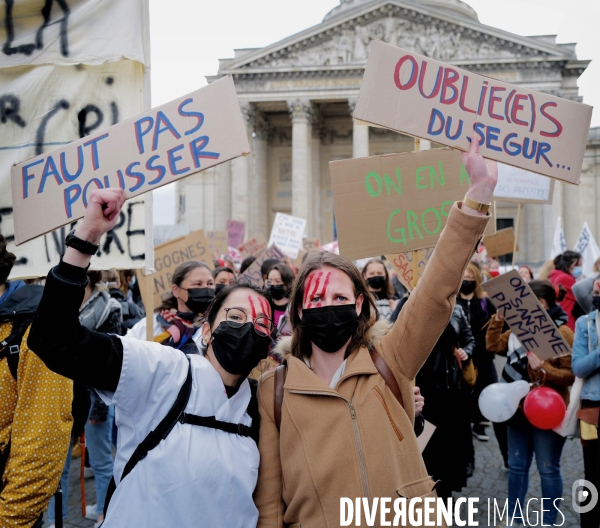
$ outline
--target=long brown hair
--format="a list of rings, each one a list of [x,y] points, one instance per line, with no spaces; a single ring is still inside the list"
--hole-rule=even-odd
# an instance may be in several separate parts
[[[476,299],[482,299],[486,295],[482,287],[483,279],[482,273],[476,264],[470,261],[466,268],[473,276],[476,284],[476,288],[474,292]]]
[[[204,267],[212,274],[211,270],[205,263],[200,261],[190,260],[191,261],[186,261],[178,265],[175,270],[172,277],[171,284],[174,285],[180,286],[190,272],[197,268]],[[169,292],[163,294],[161,305],[155,309],[155,313],[159,313],[163,310],[178,309],[177,297],[176,299],[170,290]]]
[[[385,285],[383,289],[387,299],[392,299],[394,295],[395,291],[390,278],[388,270],[385,264],[382,260],[377,258],[373,258],[368,261],[364,266],[361,273],[363,277],[366,281],[366,275],[368,268],[371,264],[379,264],[383,266],[384,272],[385,281]]]
[[[354,264],[346,258],[329,252],[325,252],[312,255],[302,266],[295,280],[290,298],[290,321],[292,328],[292,355],[300,359],[311,356],[312,352],[311,343],[307,336],[303,334],[299,313],[302,309],[306,280],[312,272],[326,266],[338,269],[347,274],[352,281],[356,298],[362,294],[364,299],[355,330],[346,351],[346,357],[356,348],[368,345],[367,336],[368,331],[379,318],[379,314],[373,297],[368,290],[367,285],[361,274]]]

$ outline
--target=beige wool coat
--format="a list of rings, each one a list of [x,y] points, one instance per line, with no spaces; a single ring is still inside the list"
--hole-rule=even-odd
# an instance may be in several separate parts
[[[355,350],[348,356],[346,369],[334,390],[318,378],[303,361],[289,356],[279,432],[274,421],[274,372],[262,376],[258,393],[261,418],[259,449],[261,457],[258,480],[254,498],[259,511],[258,528],[328,528],[340,526],[340,498],[368,497],[370,505],[374,497],[407,498],[435,496],[434,483],[428,475],[413,431],[414,415],[413,380],[449,321],[465,268],[473,255],[490,216],[471,216],[460,210],[461,203],[454,203],[446,225],[424,274],[389,332],[377,325],[371,328],[370,341],[391,369],[401,390],[404,406],[400,405],[375,367],[366,348]],[[393,521],[394,507],[386,520]],[[366,526],[364,512],[361,516],[362,526]]]

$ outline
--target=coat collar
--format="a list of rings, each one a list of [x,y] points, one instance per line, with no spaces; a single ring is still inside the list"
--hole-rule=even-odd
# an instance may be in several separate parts
[[[325,393],[338,396],[338,392],[327,385],[302,361],[290,355],[287,359],[288,363],[288,371],[284,387],[288,390],[295,390],[305,392],[312,392]],[[338,388],[341,388],[341,384],[347,379],[362,375],[369,375],[376,374],[377,370],[370,357],[369,351],[365,348],[361,348],[357,351],[353,351],[347,359],[346,368],[338,384]]]

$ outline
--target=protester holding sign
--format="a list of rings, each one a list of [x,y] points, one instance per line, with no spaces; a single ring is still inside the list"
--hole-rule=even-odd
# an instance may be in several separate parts
[[[554,270],[550,272],[549,277],[550,282],[554,285],[562,285],[566,290],[566,294],[560,304],[568,316],[568,321],[567,325],[571,330],[575,331],[575,323],[578,317],[585,314],[578,304],[573,294],[572,289],[577,279],[581,276],[582,270],[581,266],[582,262],[581,254],[574,251],[566,251],[554,258]]]
[[[371,259],[365,265],[362,270],[362,275],[368,286],[368,290],[375,298],[380,317],[390,320],[393,313],[399,301],[394,299],[395,290],[390,280],[387,268],[380,259]]]
[[[526,418],[521,408],[517,412],[507,423],[507,450],[509,471],[508,488],[508,512],[514,512],[517,499],[522,506],[528,489],[529,472],[534,452],[538,470],[540,474],[542,497],[550,499],[551,504],[562,496],[563,487],[560,466],[561,453],[566,439],[552,430],[542,430],[532,425]],[[531,382],[539,381],[545,386],[556,390],[568,404],[569,387],[574,383],[574,376],[571,370],[571,355],[565,355],[542,361],[534,352],[527,352],[515,334],[508,330],[503,333],[504,319],[499,310],[491,319],[486,335],[487,349],[494,353],[507,354],[507,362],[502,373],[502,381],[509,383],[520,380]],[[574,336],[567,324],[568,316],[557,303],[565,293],[562,289],[558,297],[555,288],[549,281],[534,280],[529,282],[529,286],[569,346],[573,345]],[[544,516],[543,523],[552,526],[558,515],[559,504],[550,508]]]
[[[100,236],[114,226],[125,197],[120,189],[107,189],[93,192],[83,221],[74,233],[79,249],[68,247],[61,262],[49,272],[45,289],[28,341],[39,357],[54,371],[72,379],[81,380],[95,388],[104,401],[116,406],[116,421],[121,435],[115,462],[116,489],[110,501],[103,527],[143,526],[149,528],[161,528],[165,526],[192,527],[200,523],[206,526],[228,528],[256,526],[258,511],[252,499],[258,473],[259,453],[255,443],[257,436],[257,404],[246,376],[259,361],[266,357],[273,327],[271,302],[267,293],[253,286],[235,285],[222,290],[206,314],[206,321],[190,342],[205,349],[204,355],[194,354],[187,356],[174,348],[113,335],[99,334],[80,325],[77,314],[87,280],[85,272]]]
[[[580,427],[585,475],[585,479],[600,489],[600,443],[598,439],[598,430],[600,407],[600,346],[599,341],[600,329],[600,280],[596,280],[593,285],[592,294],[593,311],[586,316],[577,320],[573,349],[572,368],[575,375],[585,379],[583,388],[581,392],[581,409],[578,414],[581,421]],[[590,512],[581,513],[581,528],[597,528],[600,524],[600,508],[594,507]]]
[[[154,310],[154,341],[180,349],[192,336],[199,327],[203,315],[215,296],[215,285],[211,270],[204,262],[196,261],[186,261],[177,266],[172,277],[171,293],[167,293],[160,306]],[[146,340],[146,321],[145,317],[127,332],[127,336],[142,340]]]
[[[292,338],[280,341],[280,350],[289,352],[287,366],[263,376],[260,387],[261,434],[260,439],[261,464],[255,498],[260,514],[258,527],[290,525],[339,526],[340,497],[387,497],[392,489],[404,496],[435,496],[434,483],[428,475],[413,430],[415,408],[412,381],[447,325],[464,271],[483,233],[489,218],[484,205],[491,202],[497,176],[496,163],[488,165],[478,153],[477,141],[464,159],[471,183],[466,202],[451,205],[446,225],[427,268],[393,327],[378,319],[375,303],[358,269],[346,258],[330,253],[321,253],[307,259],[297,276],[291,299],[290,316],[293,332]]]
[[[498,381],[497,372],[493,360],[495,356],[486,349],[485,336],[485,327],[496,310],[493,304],[485,294],[482,287],[483,278],[477,266],[471,261],[465,271],[462,284],[456,301],[463,309],[465,313],[475,340],[475,344],[473,352],[473,362],[477,370],[477,381],[470,398],[471,402],[472,418],[474,423],[473,435],[482,442],[490,440],[485,431],[484,418],[479,411],[478,402],[479,395],[483,389],[489,385]]]

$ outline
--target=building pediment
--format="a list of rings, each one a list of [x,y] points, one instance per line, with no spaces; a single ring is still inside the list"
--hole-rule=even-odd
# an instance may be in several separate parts
[[[551,37],[522,37],[480,23],[475,19],[446,12],[413,0],[372,0],[358,5],[320,24],[267,47],[240,53],[236,49],[236,58],[221,61],[218,77],[225,74],[269,73],[327,69],[362,69],[367,62],[369,41],[378,39],[432,58],[474,69],[480,69],[491,63],[496,65],[538,62],[555,63],[557,68],[564,68],[568,62],[576,60],[573,45],[556,45]],[[580,75],[587,65],[586,61],[578,61]]]

